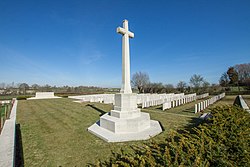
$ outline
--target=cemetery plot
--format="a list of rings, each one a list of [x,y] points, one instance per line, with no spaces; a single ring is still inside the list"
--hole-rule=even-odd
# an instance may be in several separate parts
[[[112,109],[112,105],[108,104],[83,102],[84,103],[75,103],[70,99],[63,98],[61,99],[36,100],[28,101],[22,100],[18,102],[17,113],[17,123],[20,124],[23,147],[24,166],[84,166],[90,163],[96,163],[99,159],[104,160],[111,156],[111,150],[116,151],[120,150],[122,148],[128,148],[133,144],[139,145],[148,141],[141,142],[115,143],[108,143],[87,132],[87,128],[101,116]],[[183,129],[183,128],[193,126],[200,121],[197,114],[194,114],[194,106],[195,102],[191,102],[184,105],[164,111],[158,106],[142,109],[142,111],[150,113],[152,119],[159,120],[164,129],[162,133],[154,138],[154,140],[163,140],[168,135],[170,130]],[[221,105],[232,105],[236,96],[226,96],[221,100],[214,104],[214,106]]]
[[[142,106],[142,108],[145,108],[153,106],[161,105],[165,103],[171,102],[171,106],[173,107],[193,101],[196,99],[196,94],[192,94],[184,95],[184,93],[176,94],[172,93],[168,94],[164,93],[162,94],[137,94],[137,104]],[[108,104],[115,104],[115,94],[95,94],[93,95],[89,95],[73,96],[69,96],[69,98],[78,100],[75,102],[98,102]],[[206,95],[202,96],[199,96],[199,98],[204,98],[208,96]]]
[[[96,163],[100,159],[107,159],[107,157],[111,156],[111,150],[117,151],[121,148],[129,148],[133,144],[137,144],[139,145],[144,142],[113,143],[108,143],[102,140],[88,132],[87,133],[87,128],[99,119],[100,115],[104,114],[112,109],[112,105],[108,104],[83,102],[83,103],[73,103],[71,99],[62,98],[60,99],[35,100],[27,101],[22,100],[18,102],[17,115],[17,121],[20,125],[21,129],[24,159],[24,166],[84,166],[88,163]],[[192,123],[197,119],[197,115],[182,116],[181,117],[177,114],[169,114],[160,110],[151,110],[143,109],[144,112],[150,113],[152,119],[159,120],[165,129],[162,133],[154,138],[154,140],[161,140],[173,129],[180,129]]]
[[[146,108],[154,106],[163,105],[163,110],[169,109],[175,107],[201,99],[205,98],[209,96],[209,94],[207,93],[201,95],[197,95],[195,94],[197,93],[184,95],[184,93],[176,94],[172,93],[168,94],[165,93],[161,94],[137,94],[137,104],[142,106],[140,107],[142,108]],[[115,95],[113,94],[96,94],[92,95],[88,95],[74,96],[69,96],[69,98],[78,100],[75,102],[98,102],[108,104],[115,104]]]

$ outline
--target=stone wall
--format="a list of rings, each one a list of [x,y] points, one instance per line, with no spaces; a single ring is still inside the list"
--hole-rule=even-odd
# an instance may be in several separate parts
[[[16,112],[18,100],[15,100],[11,111],[10,118],[7,120],[6,120],[2,131],[0,137],[0,166],[2,167],[6,167],[15,166],[15,136],[16,118]]]

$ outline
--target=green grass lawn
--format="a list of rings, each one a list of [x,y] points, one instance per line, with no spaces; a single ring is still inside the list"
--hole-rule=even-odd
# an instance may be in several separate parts
[[[99,159],[104,160],[111,156],[111,150],[118,151],[122,148],[127,148],[134,144],[141,144],[148,141],[143,141],[119,143],[108,143],[102,140],[88,132],[87,128],[97,121],[99,120],[101,114],[109,111],[112,109],[112,105],[96,103],[78,103],[72,102],[73,100],[65,98],[60,99],[38,100],[21,100],[18,102],[17,113],[17,122],[20,126],[22,141],[24,165],[27,166],[83,166],[89,163],[96,163]],[[194,114],[193,111],[194,103],[190,103],[185,105],[177,107],[163,112],[159,106],[145,109],[141,111],[150,113],[152,119],[160,121],[165,130],[164,132],[154,138],[154,140],[163,140],[168,134],[170,130],[176,130],[190,127],[199,122],[198,118],[199,114]],[[232,98],[225,97],[225,102],[221,101],[216,104],[231,103],[232,105]]]

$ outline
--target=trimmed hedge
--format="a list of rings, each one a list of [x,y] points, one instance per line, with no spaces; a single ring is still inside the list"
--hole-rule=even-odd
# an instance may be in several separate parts
[[[225,91],[226,95],[249,95],[250,93],[250,91],[226,91],[226,93]]]
[[[113,153],[113,156],[108,160],[104,162],[99,162],[96,166],[233,166],[250,166],[250,114],[240,108],[233,106],[223,106],[211,109],[212,117],[206,122],[181,134],[174,131],[171,132],[164,142],[155,142],[153,141],[148,144],[145,144],[141,146],[132,146],[132,150],[121,150],[121,153]]]
[[[25,99],[29,98],[33,96],[22,95],[24,96],[19,96],[18,95],[17,100],[27,100]]]

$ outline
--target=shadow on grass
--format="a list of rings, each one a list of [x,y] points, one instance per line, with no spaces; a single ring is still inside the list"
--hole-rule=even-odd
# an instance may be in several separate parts
[[[155,108],[161,110],[162,110],[162,106],[158,106],[158,107]]]
[[[187,125],[182,128],[184,129],[181,129],[177,130],[177,132],[182,134],[186,132],[186,131],[190,131],[188,132],[193,133],[194,132],[193,128],[198,126],[199,125],[204,122],[204,120],[200,118],[196,117],[195,117],[191,118],[191,119]]]
[[[185,109],[182,111],[187,112],[194,113],[195,108],[194,107],[190,107],[190,108]]]
[[[100,113],[99,117],[100,116],[101,116],[107,113],[105,111],[98,108],[92,104],[88,104],[85,106],[88,106],[94,109]]]
[[[194,108],[190,108],[182,110],[182,112],[187,113],[194,113]]]
[[[16,129],[15,144],[15,167],[23,167],[24,165],[23,147],[22,142],[22,136],[21,131],[20,124],[16,124]]]
[[[162,132],[166,130],[165,129],[161,122],[159,121],[158,121],[162,130]]]
[[[194,114],[194,108],[193,107],[189,108],[183,108],[185,109],[181,108],[179,108],[175,107],[177,108],[168,109],[163,111],[163,112],[177,114],[190,116]]]

